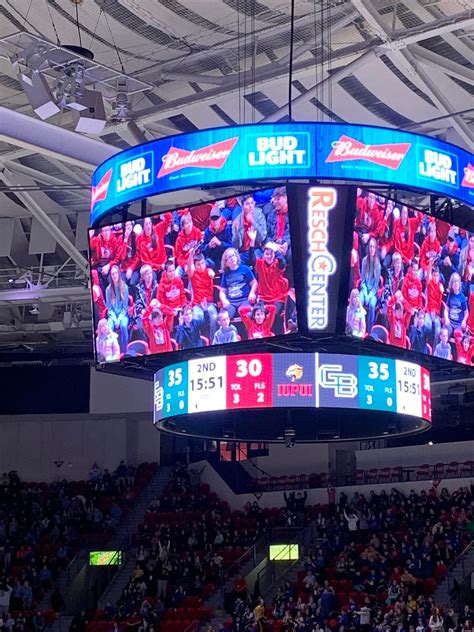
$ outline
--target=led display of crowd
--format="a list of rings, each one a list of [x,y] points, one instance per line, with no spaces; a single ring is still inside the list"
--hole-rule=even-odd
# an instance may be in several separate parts
[[[380,342],[472,366],[474,350],[474,234],[465,230],[369,191],[358,189],[351,259],[351,287],[346,316],[346,333],[363,338],[368,336]]]
[[[116,362],[124,356],[146,355],[288,334],[297,330],[296,303],[293,280],[292,252],[286,187],[277,188],[226,199],[100,228],[89,232],[92,288],[94,311],[96,354],[97,362]]]

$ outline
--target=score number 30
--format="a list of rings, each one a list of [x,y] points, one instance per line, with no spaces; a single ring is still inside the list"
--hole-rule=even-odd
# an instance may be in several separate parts
[[[258,359],[254,358],[249,361],[242,359],[236,360],[236,369],[235,376],[238,378],[244,378],[248,376],[256,378],[260,376],[262,372],[262,362]],[[240,394],[237,392],[232,393],[232,400],[233,404],[238,404],[241,400]],[[261,391],[257,393],[257,403],[264,403],[264,392]]]

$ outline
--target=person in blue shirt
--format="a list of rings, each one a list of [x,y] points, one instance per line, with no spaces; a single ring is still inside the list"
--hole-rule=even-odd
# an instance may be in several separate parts
[[[257,292],[257,281],[251,269],[247,266],[242,264],[240,258],[238,251],[234,248],[229,248],[223,253],[221,266],[223,271],[221,282],[220,298],[223,308],[227,310],[231,319],[235,317],[238,310],[242,307],[256,302]]]
[[[449,281],[448,289],[449,291],[446,300],[446,307],[444,315],[444,324],[448,329],[450,337],[455,330],[465,330],[468,316],[469,315],[467,298],[461,291],[462,286],[461,281],[461,276],[457,273],[453,273]]]

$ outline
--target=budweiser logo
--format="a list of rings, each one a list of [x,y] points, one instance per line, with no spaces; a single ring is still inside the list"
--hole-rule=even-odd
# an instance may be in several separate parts
[[[108,192],[109,185],[111,180],[113,170],[111,168],[106,172],[97,185],[92,187],[91,192],[91,211],[97,202],[105,200],[107,196]]]
[[[364,160],[382,166],[397,170],[412,145],[409,143],[404,143],[371,145],[362,143],[347,136],[343,135],[339,140],[331,144],[333,148],[326,160],[326,163],[333,162],[341,162],[351,160]]]
[[[474,188],[474,166],[469,163],[468,164],[464,169],[464,176],[461,185],[466,187],[473,188]]]
[[[190,151],[174,147],[170,148],[167,154],[162,158],[162,165],[157,176],[159,178],[165,176],[182,169],[191,167],[221,169],[224,165],[238,140],[238,136],[199,149]]]

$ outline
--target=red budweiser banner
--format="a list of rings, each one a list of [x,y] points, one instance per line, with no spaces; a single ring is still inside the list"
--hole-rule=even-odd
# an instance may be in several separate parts
[[[113,169],[111,168],[106,172],[97,185],[92,187],[91,192],[91,210],[97,202],[105,200],[107,196],[110,182],[112,175]]]
[[[238,136],[199,149],[188,150],[172,147],[162,159],[162,165],[157,176],[159,178],[165,176],[182,169],[191,167],[221,169],[227,160],[238,140]]]
[[[325,163],[336,162],[340,162],[352,160],[364,160],[378,165],[397,170],[411,147],[411,143],[403,143],[368,145],[344,135],[338,140],[331,144],[333,148],[326,160]]]
[[[473,188],[474,188],[474,166],[469,163],[468,164],[464,170],[464,176],[461,185],[466,187]]]

